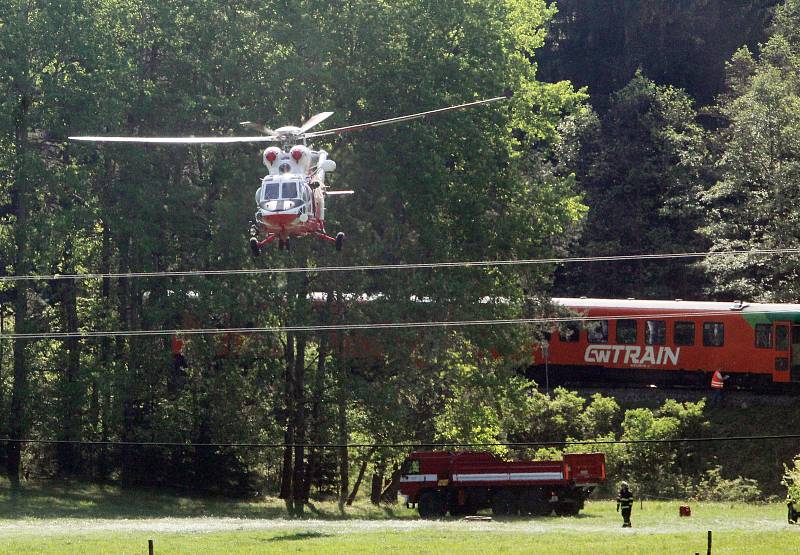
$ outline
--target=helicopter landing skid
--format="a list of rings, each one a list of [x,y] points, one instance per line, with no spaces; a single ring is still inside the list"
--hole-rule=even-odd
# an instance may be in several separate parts
[[[339,232],[335,237],[330,236],[323,232],[315,232],[315,235],[319,238],[334,243],[337,251],[341,251],[343,246],[345,235],[343,232]]]
[[[262,253],[262,248],[281,237],[276,234],[271,234],[260,241],[254,236],[251,236],[249,242],[253,256],[258,256]],[[334,243],[337,251],[341,251],[344,244],[345,234],[341,232],[334,237],[326,234],[327,233],[316,231],[314,235],[323,240]],[[281,249],[289,250],[289,241],[281,239],[279,243]]]
[[[253,256],[259,256],[261,253],[261,249],[273,241],[279,236],[272,234],[260,241],[255,237],[251,237],[249,242]]]

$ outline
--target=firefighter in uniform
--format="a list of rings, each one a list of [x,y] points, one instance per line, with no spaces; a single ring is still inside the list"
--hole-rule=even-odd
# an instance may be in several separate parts
[[[792,524],[796,524],[800,515],[800,511],[797,510],[797,506],[793,498],[790,493],[786,499],[788,511],[788,523]]]
[[[618,494],[616,510],[621,513],[623,520],[623,527],[632,527],[630,517],[633,504],[633,497],[627,482],[623,481],[620,485],[620,489]]]

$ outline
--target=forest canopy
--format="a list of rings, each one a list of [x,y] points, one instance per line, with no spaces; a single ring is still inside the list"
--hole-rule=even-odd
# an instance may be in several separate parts
[[[799,1],[757,1],[693,0],[646,2],[566,0],[440,1],[163,2],[152,0],[68,0],[58,3],[5,0],[0,6],[0,273],[0,427],[6,442],[0,461],[12,483],[24,472],[245,493],[256,480],[301,508],[313,489],[335,493],[344,504],[370,467],[377,475],[391,474],[402,449],[321,450],[304,445],[610,437],[703,430],[702,407],[666,405],[657,411],[622,413],[612,400],[540,391],[518,376],[545,330],[524,326],[230,334],[81,337],[81,332],[245,328],[524,318],[547,314],[551,295],[798,301],[796,258],[721,258],[700,264],[559,267],[539,265],[376,272],[58,279],[58,275],[522,259],[794,246],[797,233]],[[68,135],[211,136],[238,134],[237,121],[254,120],[272,127],[300,123],[318,111],[335,112],[325,125],[342,126],[502,95],[513,91],[510,101],[314,143],[338,162],[331,182],[357,191],[353,198],[330,201],[328,227],[349,237],[342,254],[311,238],[294,241],[290,252],[271,249],[254,261],[246,244],[253,194],[263,173],[258,145],[164,146],[77,144]],[[636,468],[660,453],[628,450],[609,458],[622,468]],[[80,442],[174,442],[176,448],[81,446]],[[268,443],[295,446],[261,450],[191,444]],[[70,338],[25,340],[9,334],[71,332]],[[679,464],[671,450],[662,461],[667,469]],[[56,444],[24,444],[25,439],[64,440]],[[699,465],[680,472],[714,472]]]

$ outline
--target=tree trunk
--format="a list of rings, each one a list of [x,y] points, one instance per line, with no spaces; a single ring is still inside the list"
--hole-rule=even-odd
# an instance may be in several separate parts
[[[326,363],[328,352],[328,336],[324,331],[319,338],[317,366],[312,388],[310,423],[309,442],[316,445],[322,442],[321,431],[324,425],[321,417],[325,379]],[[305,501],[309,501],[311,488],[314,482],[318,483],[321,478],[321,453],[318,447],[309,447],[308,468],[305,479],[304,496]],[[323,323],[327,323],[327,318]]]
[[[288,332],[286,338],[286,345],[284,355],[285,368],[284,375],[284,420],[285,424],[284,441],[285,445],[284,449],[280,492],[279,497],[285,500],[289,514],[293,513],[292,496],[292,465],[293,455],[292,446],[294,442],[293,393],[294,347],[294,336],[293,332]]]
[[[377,505],[380,503],[381,495],[383,488],[383,475],[378,473],[373,473],[371,482],[370,497],[370,501],[373,505]]]
[[[61,394],[61,425],[59,435],[59,439],[71,442],[80,440],[82,428],[81,415],[82,395],[80,377],[80,364],[81,344],[79,338],[70,338],[65,341],[67,353],[67,362],[63,378]],[[59,285],[61,289],[61,300],[63,307],[66,332],[78,332],[79,322],[77,307],[77,298],[76,283],[70,279]],[[81,454],[79,445],[75,443],[63,443],[58,445],[57,454],[57,462],[59,470],[64,475],[73,476],[79,473]],[[67,251],[69,257],[69,241]],[[69,270],[65,273],[73,273]]]
[[[294,406],[295,420],[294,431],[295,437],[293,482],[292,487],[294,502],[294,514],[302,517],[304,509],[305,462],[304,447],[306,436],[305,401],[304,392],[306,336],[298,333],[296,341],[297,346],[295,358],[294,389]]]
[[[8,434],[11,441],[7,443],[7,452],[6,456],[7,464],[7,476],[13,487],[19,487],[19,480],[21,457],[21,445],[19,441],[25,433],[27,416],[26,408],[28,393],[28,379],[26,353],[26,341],[17,339],[13,344],[13,381],[9,419]],[[25,307],[27,296],[27,287],[18,285],[16,291],[22,301],[15,301],[15,333],[23,333],[27,331],[27,312]]]
[[[218,370],[219,361],[215,360],[204,369],[196,405],[197,417],[198,421],[195,442],[201,444],[207,444],[212,442],[210,414],[211,413],[209,388],[211,380]],[[207,445],[197,445],[194,450],[194,459],[193,464],[194,468],[195,486],[199,491],[205,488],[215,479],[214,473],[214,448]]]
[[[97,386],[103,393],[98,392],[101,399],[99,422],[100,438],[103,442],[109,441],[112,404],[112,338],[104,337],[100,339],[99,356],[99,374],[96,379]],[[108,224],[103,220],[102,230],[101,273],[111,273],[111,234]],[[101,445],[98,457],[98,478],[102,481],[107,480],[111,473],[109,448],[105,445]],[[102,301],[106,309],[110,311],[112,306],[111,295],[111,279],[106,277],[102,279],[101,290]],[[107,175],[110,181],[110,167],[107,163]]]
[[[349,451],[347,447],[349,436],[347,425],[347,417],[346,413],[347,401],[348,374],[344,354],[344,332],[340,331],[337,335],[338,368],[339,376],[337,387],[337,397],[336,401],[337,407],[338,453],[339,475],[339,500],[338,505],[341,513],[348,499],[349,485]]]
[[[368,464],[372,456],[375,451],[375,448],[371,448],[362,460],[356,480],[352,491],[349,495],[346,502],[347,506],[351,506],[358,492],[366,470]]]
[[[122,398],[123,411],[121,437],[122,441],[135,441],[140,439],[139,433],[143,418],[143,411],[140,381],[141,377],[140,360],[138,345],[141,341],[136,337],[123,338],[118,343],[118,356],[127,361],[127,367],[122,374],[124,384]],[[125,329],[138,329],[138,300],[132,280],[121,278],[119,282],[119,293],[118,300],[120,316]],[[136,449],[129,446],[122,446],[121,469],[121,476],[123,483],[133,485],[141,480],[142,459]],[[120,272],[131,272],[131,238],[127,237],[119,241],[120,257]]]
[[[389,503],[393,504],[397,503],[400,483],[401,472],[399,467],[396,467],[393,471],[389,482],[385,487],[381,495],[381,501],[385,503]]]
[[[13,231],[16,247],[14,262],[14,270],[16,275],[30,274],[30,262],[28,238],[29,232],[28,196],[29,178],[27,168],[28,145],[27,141],[28,113],[31,100],[27,82],[14,83],[20,94],[15,119],[15,163],[13,180],[10,194],[12,207],[15,217]],[[13,341],[13,380],[8,427],[7,459],[6,472],[13,487],[17,487],[19,483],[21,456],[21,445],[19,441],[27,431],[28,365],[26,353],[27,340],[17,339]],[[14,314],[14,333],[25,333],[29,331],[28,313],[27,306],[29,286],[26,280],[15,282]],[[24,70],[23,80],[27,81],[27,70]],[[27,21],[27,11],[20,15]]]
[[[6,341],[0,341],[0,384],[4,380],[2,372],[4,367]],[[0,336],[5,335],[5,309],[4,305],[0,302]],[[2,406],[2,391],[0,388],[0,406]],[[2,427],[0,424],[0,428]]]
[[[381,497],[383,490],[385,467],[385,461],[381,458],[376,466],[375,471],[373,474],[371,483],[370,500],[372,504],[377,505],[380,503]]]

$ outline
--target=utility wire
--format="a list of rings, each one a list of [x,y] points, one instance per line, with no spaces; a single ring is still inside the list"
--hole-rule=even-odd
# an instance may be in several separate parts
[[[775,249],[761,249],[697,252],[579,257],[484,261],[465,261],[447,262],[342,266],[238,269],[173,271],[67,274],[26,275],[14,276],[0,276],[0,283],[22,281],[111,279],[128,278],[246,275],[364,271],[406,270],[445,268],[468,268],[578,263],[653,260],[720,257],[724,256],[800,254],[800,248],[777,248]]]
[[[68,440],[42,439],[24,439],[0,438],[0,442],[22,444],[26,443],[37,444],[66,444],[110,446],[155,447],[216,447],[239,448],[291,448],[298,447],[319,449],[368,448],[438,449],[452,447],[486,448],[491,447],[509,447],[513,448],[551,446],[579,446],[639,444],[696,443],[755,441],[792,440],[800,439],[800,434],[784,434],[780,435],[730,436],[647,439],[624,439],[520,442],[426,442],[410,443],[406,442],[392,443],[349,443],[345,444],[323,443],[256,443],[194,443],[172,442]]]
[[[381,323],[290,326],[180,329],[54,332],[1,334],[0,340],[97,338],[104,337],[134,337],[151,336],[239,334],[335,331],[458,327],[491,326],[500,325],[566,323],[570,322],[592,322],[600,320],[645,319],[666,319],[721,316],[742,312],[733,310],[706,311],[697,310],[689,312],[650,314],[601,316],[576,316],[479,320]],[[771,314],[775,311],[753,311],[747,310],[746,315]]]

